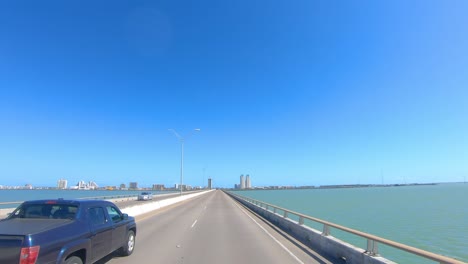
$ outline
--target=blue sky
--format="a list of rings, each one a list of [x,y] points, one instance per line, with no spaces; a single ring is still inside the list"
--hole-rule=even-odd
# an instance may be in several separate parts
[[[137,181],[141,187],[156,184],[174,185],[180,178],[180,146],[178,140],[168,129],[172,128],[182,135],[186,135],[184,175],[186,183],[194,186],[205,185],[206,178],[213,177],[215,186],[232,187],[242,174],[250,174],[253,186],[274,185],[305,185],[463,181],[468,173],[468,23],[467,1],[313,1],[309,0],[285,1],[172,1],[5,1],[0,4],[0,185],[21,185],[54,186],[59,178],[68,179],[70,183],[93,180],[102,186]],[[193,128],[201,128],[199,133],[191,134]]]

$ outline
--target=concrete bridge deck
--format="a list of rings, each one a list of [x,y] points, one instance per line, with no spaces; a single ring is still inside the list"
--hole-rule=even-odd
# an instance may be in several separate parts
[[[137,217],[138,226],[137,243],[135,251],[130,257],[122,258],[111,256],[100,261],[99,263],[175,263],[179,264],[200,263],[211,264],[228,263],[282,263],[336,263],[338,262],[326,259],[264,221],[237,203],[222,191],[214,191],[209,193],[181,203],[163,208]]]
[[[183,197],[178,194],[157,195],[153,201],[136,201],[134,197],[123,197],[112,199],[124,212],[136,217],[138,227],[135,253],[131,256],[122,258],[113,254],[96,263],[174,263],[178,264],[191,263],[328,263],[386,264],[395,263],[378,255],[377,243],[381,243],[434,261],[438,263],[464,264],[464,262],[429,252],[328,222],[256,200],[221,191],[183,193]],[[336,228],[367,239],[367,249],[358,248],[330,236],[329,228]],[[304,218],[323,224],[324,230],[318,231],[304,225]],[[0,219],[12,209],[0,209]],[[288,215],[299,217],[299,221],[290,219]],[[325,253],[328,257],[318,254],[315,250]]]

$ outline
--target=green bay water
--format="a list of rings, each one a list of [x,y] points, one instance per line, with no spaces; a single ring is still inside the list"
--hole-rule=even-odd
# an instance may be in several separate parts
[[[440,184],[427,186],[382,187],[370,188],[330,189],[288,190],[264,190],[240,191],[236,193],[283,207],[298,212],[379,236],[412,246],[436,253],[456,258],[463,261],[468,262],[468,184]],[[0,202],[9,202],[36,199],[104,197],[123,195],[137,195],[139,191],[115,191],[93,190],[86,191],[72,190],[0,190]],[[435,263],[398,250],[394,250],[383,245],[379,244],[379,251],[383,256],[400,263]],[[332,229],[332,235],[357,246],[362,248],[366,248],[366,240]],[[322,230],[322,225],[305,222],[316,229]]]
[[[235,191],[235,193],[282,207],[294,211],[385,238],[408,245],[468,262],[468,184],[446,184],[411,186],[327,189],[266,190]],[[379,244],[379,252],[382,256],[399,263],[435,263],[414,255]],[[332,235],[361,248],[365,249],[367,245],[367,240],[335,229],[331,229]],[[306,222],[310,227],[322,231],[322,225]]]

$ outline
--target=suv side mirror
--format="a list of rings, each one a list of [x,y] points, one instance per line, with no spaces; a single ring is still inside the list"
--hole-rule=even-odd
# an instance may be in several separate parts
[[[123,220],[127,220],[128,218],[128,214],[124,213],[122,216]]]

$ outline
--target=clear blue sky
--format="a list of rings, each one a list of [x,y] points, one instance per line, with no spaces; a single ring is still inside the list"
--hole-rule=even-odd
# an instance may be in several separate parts
[[[202,130],[185,140],[185,183],[195,186],[202,185],[211,176],[216,186],[232,187],[242,174],[250,174],[254,185],[304,185],[463,181],[468,172],[468,1],[393,0],[389,1],[317,1],[313,0],[279,1],[240,0],[236,1],[168,1],[1,1],[0,6],[0,184],[54,186],[59,178],[68,179],[70,183],[93,180],[101,186],[137,181],[141,187],[161,183],[169,187],[180,180],[180,146],[176,137],[167,130],[171,127],[184,136],[196,127]]]

